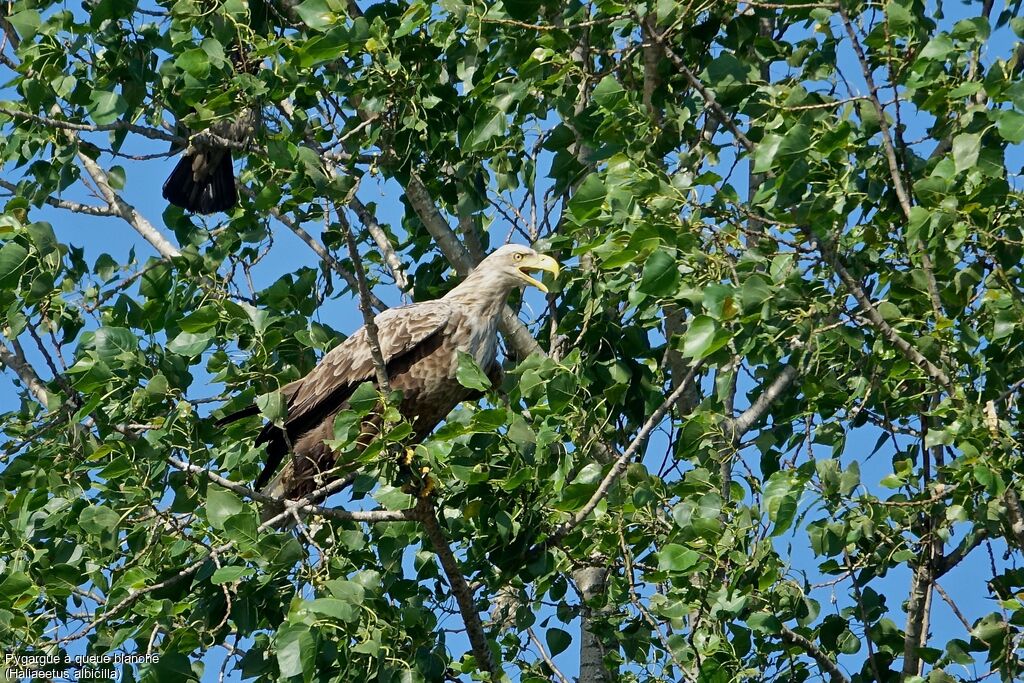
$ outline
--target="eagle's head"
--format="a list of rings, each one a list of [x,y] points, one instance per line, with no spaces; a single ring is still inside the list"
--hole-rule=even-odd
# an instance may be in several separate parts
[[[486,272],[492,276],[497,275],[502,277],[509,285],[516,285],[522,283],[533,286],[546,293],[548,289],[541,281],[530,276],[529,272],[545,271],[551,273],[555,278],[560,273],[559,263],[551,257],[537,252],[526,246],[514,244],[509,244],[501,247],[490,254],[479,265],[476,270]]]

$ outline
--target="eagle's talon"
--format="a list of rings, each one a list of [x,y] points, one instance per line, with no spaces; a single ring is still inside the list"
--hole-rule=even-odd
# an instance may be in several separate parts
[[[429,474],[425,474],[423,484],[420,490],[417,494],[417,498],[424,499],[430,496],[435,491],[436,483],[433,477],[429,476]],[[424,467],[423,471],[429,471],[429,468]]]

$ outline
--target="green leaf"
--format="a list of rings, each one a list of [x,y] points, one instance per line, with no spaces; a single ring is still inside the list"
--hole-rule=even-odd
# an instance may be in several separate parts
[[[319,598],[305,603],[302,606],[309,611],[329,617],[332,619],[343,622],[352,622],[358,619],[359,613],[358,607],[352,603],[347,601],[335,598]]]
[[[811,148],[811,137],[810,130],[805,124],[798,124],[791,127],[784,135],[778,147],[777,152],[779,156],[786,157],[792,157],[803,156]]]
[[[285,418],[287,411],[286,403],[283,396],[280,391],[272,391],[256,397],[256,402],[261,414],[271,422],[277,423]]]
[[[1024,113],[1019,112],[1011,109],[1012,110],[999,110],[997,116],[997,129],[1001,137],[1008,142],[1013,143],[1019,143],[1024,142]]]
[[[107,532],[112,532],[118,525],[120,521],[120,517],[114,510],[102,505],[91,505],[83,510],[79,517],[78,522],[82,529],[90,534],[97,535]]]
[[[336,579],[327,582],[326,586],[332,596],[358,606],[362,604],[365,598],[365,589],[357,582],[344,579]]]
[[[569,633],[559,628],[552,627],[547,629],[545,636],[550,656],[554,657],[568,649],[572,642],[572,638]]]
[[[179,325],[182,330],[186,332],[196,333],[203,332],[215,326],[219,319],[219,311],[216,305],[208,304],[201,307],[180,321]]]
[[[214,335],[213,331],[208,331],[203,333],[198,334],[187,332],[183,332],[177,335],[167,346],[168,350],[179,355],[191,357],[201,355],[209,345]]]
[[[96,124],[107,125],[117,121],[127,110],[127,104],[123,97],[117,93],[98,90],[93,90],[90,96],[90,102],[88,109],[91,117]]]
[[[289,678],[295,676],[302,676],[307,679],[312,676],[314,672],[316,652],[315,642],[308,625],[300,623],[285,623],[278,629],[275,640],[275,651],[281,678]]]
[[[683,347],[682,352],[684,356],[699,360],[715,352],[727,344],[731,336],[728,330],[720,327],[717,321],[707,315],[701,315],[693,318],[688,324],[683,339]]]
[[[256,573],[252,568],[243,566],[226,566],[216,569],[211,577],[211,583],[216,585],[229,584],[244,578],[248,578]]]
[[[776,157],[783,138],[777,135],[770,134],[765,136],[759,145],[754,149],[754,172],[759,173],[764,173],[769,171],[776,166]]]
[[[0,250],[0,285],[7,286],[11,286],[17,279],[20,276],[22,267],[27,260],[29,252],[27,248],[19,243],[11,241],[5,244]]]
[[[642,277],[638,288],[640,292],[654,296],[668,296],[674,293],[678,285],[680,276],[675,257],[660,249],[651,254],[644,264]]]
[[[780,470],[772,474],[764,488],[762,498],[762,509],[766,511],[769,518],[775,525],[772,535],[776,536],[785,532],[789,527],[795,516],[799,494],[803,491],[804,482],[796,477],[790,470]]]
[[[575,376],[567,372],[561,372],[550,379],[547,384],[547,394],[550,409],[558,413],[565,409],[570,403],[575,394],[577,382]]]
[[[129,329],[117,327],[102,327],[96,330],[93,343],[97,353],[104,362],[111,364],[123,354],[133,354],[138,348],[138,339]]]
[[[299,16],[303,23],[310,28],[316,30],[322,30],[330,27],[336,22],[336,16],[324,0],[305,0],[293,9]]]
[[[491,388],[491,383],[490,381],[471,355],[460,350],[458,352],[458,363],[456,371],[456,378],[461,385],[467,388],[485,392]]]
[[[979,134],[963,133],[953,138],[952,150],[956,173],[959,173],[972,168],[977,164],[980,150],[981,137]]]
[[[240,513],[243,509],[243,502],[234,492],[218,487],[211,483],[206,502],[207,520],[216,528],[223,529],[227,519],[233,515]]]
[[[542,0],[504,0],[503,5],[511,18],[523,21],[529,21],[537,18],[538,12],[542,4]]]
[[[22,40],[29,40],[35,36],[41,24],[41,16],[37,10],[27,9],[8,15],[7,20],[15,29]]]
[[[469,151],[476,151],[486,148],[488,143],[495,138],[504,137],[508,129],[507,118],[504,113],[491,107],[484,107],[478,114],[473,127],[463,142],[463,148]]]
[[[122,166],[116,165],[110,168],[107,172],[107,178],[112,188],[118,190],[123,190],[125,186],[126,180],[125,170]]]
[[[604,182],[599,175],[592,173],[582,182],[573,195],[569,202],[569,210],[578,221],[583,221],[600,213],[607,191]]]
[[[697,552],[680,545],[672,543],[667,543],[658,553],[658,568],[663,571],[676,572],[684,572],[696,565],[700,557]]]
[[[891,31],[898,35],[911,35],[915,25],[915,18],[909,9],[899,2],[889,1],[885,6],[886,15]]]
[[[613,110],[624,101],[625,90],[615,77],[611,73],[602,79],[594,89],[592,96],[593,100],[600,106],[606,109]]]

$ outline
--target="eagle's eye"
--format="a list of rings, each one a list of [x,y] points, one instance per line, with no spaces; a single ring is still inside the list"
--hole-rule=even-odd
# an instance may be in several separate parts
[[[515,261],[521,261],[523,258],[523,254],[521,253],[515,253],[513,257]]]

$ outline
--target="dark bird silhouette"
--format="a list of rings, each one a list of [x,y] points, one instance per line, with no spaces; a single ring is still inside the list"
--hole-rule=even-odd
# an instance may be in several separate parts
[[[191,140],[183,155],[163,185],[163,197],[172,204],[192,213],[207,214],[229,210],[237,204],[238,198],[235,182],[231,149],[219,143],[213,137],[236,143],[245,143],[254,132],[256,115],[254,109],[247,109],[233,119],[219,122]]]

